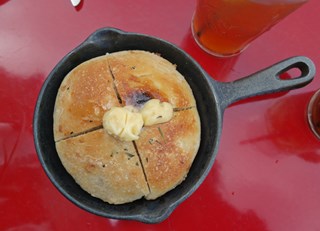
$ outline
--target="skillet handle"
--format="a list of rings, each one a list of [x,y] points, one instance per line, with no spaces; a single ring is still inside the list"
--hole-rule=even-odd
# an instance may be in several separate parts
[[[282,61],[260,71],[246,77],[240,79],[233,82],[216,82],[214,81],[213,85],[215,85],[218,93],[218,97],[220,101],[221,109],[223,110],[231,104],[237,101],[247,98],[260,95],[274,93],[293,89],[302,87],[306,85],[312,81],[315,74],[316,69],[314,64],[309,58],[302,56],[297,56]],[[299,69],[301,73],[298,77],[291,79],[280,79],[280,75],[290,70],[295,68]]]

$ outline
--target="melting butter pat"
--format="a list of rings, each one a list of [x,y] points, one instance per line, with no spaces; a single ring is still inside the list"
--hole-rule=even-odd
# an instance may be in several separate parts
[[[145,103],[140,113],[142,114],[143,122],[144,120],[144,125],[149,126],[161,123],[168,122],[173,116],[173,108],[171,104],[166,102],[160,102],[160,100],[156,99],[151,99]]]
[[[173,116],[173,108],[171,104],[166,102],[161,102],[157,99],[151,99],[145,103],[140,112],[138,109],[131,106],[121,107],[113,107],[103,115],[103,126],[107,133],[116,137],[123,141],[130,141],[137,140],[143,126],[149,126],[161,123],[168,122]]]
[[[114,136],[118,138],[123,141],[129,141],[138,140],[140,132],[143,126],[144,122],[141,114],[135,111],[133,107],[113,107],[103,115],[103,127],[109,134]]]

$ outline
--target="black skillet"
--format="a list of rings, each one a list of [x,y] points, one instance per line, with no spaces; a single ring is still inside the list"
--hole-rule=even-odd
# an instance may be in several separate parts
[[[302,87],[311,82],[315,74],[315,67],[311,60],[302,56],[290,58],[249,76],[233,82],[224,83],[213,80],[189,55],[175,46],[163,40],[145,35],[125,32],[111,28],[104,28],[95,32],[86,40],[63,58],[50,73],[43,86],[39,95],[34,114],[34,140],[39,159],[48,177],[63,195],[80,207],[92,213],[105,217],[119,219],[137,220],[147,223],[158,223],[167,218],[178,205],[186,199],[198,188],[205,178],[213,165],[216,156],[222,125],[222,118],[225,108],[232,103],[245,98],[263,94],[272,93]],[[143,199],[123,205],[110,205],[91,196],[80,188],[62,166],[57,154],[53,137],[53,112],[55,100],[59,86],[68,72],[81,63],[94,57],[122,50],[134,50],[132,49],[145,50],[161,54],[164,58],[177,65],[177,69],[184,76],[191,87],[195,96],[200,117],[202,131],[200,148],[186,180],[174,189],[158,199],[151,201]],[[297,68],[302,72],[299,77],[287,80],[280,79],[279,75],[293,68]]]

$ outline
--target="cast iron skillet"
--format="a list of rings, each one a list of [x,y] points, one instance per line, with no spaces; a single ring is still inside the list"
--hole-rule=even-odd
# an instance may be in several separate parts
[[[147,223],[157,223],[166,219],[179,204],[190,196],[200,185],[206,177],[212,166],[216,156],[222,125],[222,118],[225,108],[232,103],[245,98],[263,94],[272,93],[302,87],[311,82],[315,73],[315,68],[311,60],[305,57],[294,57],[281,62],[252,75],[234,82],[224,83],[213,80],[190,56],[180,49],[173,45],[160,39],[140,34],[124,32],[120,30],[111,28],[104,28],[94,32],[91,36],[63,58],[51,72],[43,85],[36,104],[34,115],[34,140],[39,159],[48,177],[63,195],[80,207],[92,213],[109,218],[135,220]],[[61,82],[68,72],[81,63],[94,57],[117,51],[134,49],[145,50],[161,54],[164,58],[177,65],[178,71],[183,74],[191,87],[195,96],[200,117],[202,131],[200,148],[188,175],[185,181],[174,189],[158,199],[151,201],[143,199],[123,205],[110,205],[91,196],[80,188],[62,166],[56,151],[53,135],[53,113],[56,95]],[[284,80],[279,79],[280,74],[292,68],[299,68],[302,76],[294,79]]]

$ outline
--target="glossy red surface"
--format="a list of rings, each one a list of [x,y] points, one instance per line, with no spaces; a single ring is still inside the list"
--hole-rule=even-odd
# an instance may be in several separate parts
[[[44,1],[40,0],[0,0],[0,202],[0,230],[109,230],[113,228],[120,230],[263,230],[320,230],[320,183],[320,143],[310,131],[306,118],[306,107],[312,95],[320,86],[319,73],[312,83],[303,88],[280,94],[259,97],[234,104],[226,110],[220,147],[216,161],[209,175],[197,191],[176,209],[168,219],[161,223],[150,225],[132,221],[121,221],[103,218],[84,211],[70,202],[59,193],[46,176],[38,160],[33,143],[32,121],[35,102],[40,89],[46,77],[60,59],[98,28],[109,26],[128,31],[144,33],[170,41],[186,51],[214,78],[221,81],[233,81],[290,56],[301,55],[308,56],[320,67],[320,34],[318,30],[320,23],[320,0],[311,0],[268,32],[256,40],[238,57],[226,59],[217,59],[203,52],[193,40],[190,29],[190,23],[195,5],[195,0],[165,0],[159,1],[137,0],[98,0],[92,1],[84,0],[79,7],[74,8],[69,0]]]

